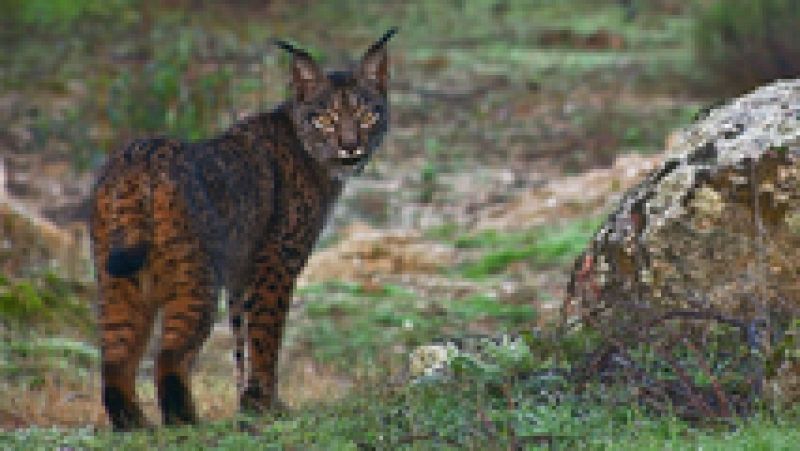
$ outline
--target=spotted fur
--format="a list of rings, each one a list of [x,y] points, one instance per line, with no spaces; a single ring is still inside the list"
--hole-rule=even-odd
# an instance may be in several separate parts
[[[262,412],[277,403],[275,370],[285,319],[296,278],[304,266],[346,177],[360,172],[386,132],[388,124],[388,57],[385,44],[396,30],[392,29],[368,49],[355,69],[324,74],[308,53],[280,40],[276,44],[292,54],[293,97],[269,112],[245,119],[212,140],[191,143],[162,138],[140,140],[112,154],[100,174],[93,193],[91,225],[94,258],[99,287],[99,322],[101,332],[103,403],[115,429],[137,428],[146,424],[134,390],[135,375],[159,310],[163,312],[163,327],[155,374],[159,404],[165,424],[184,424],[198,421],[189,386],[189,367],[210,331],[218,297],[224,287],[228,293],[231,325],[234,335],[241,408]]]

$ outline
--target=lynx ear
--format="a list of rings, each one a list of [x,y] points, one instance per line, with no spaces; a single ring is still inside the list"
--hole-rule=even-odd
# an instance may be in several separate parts
[[[360,66],[360,75],[362,79],[377,83],[380,90],[384,93],[387,91],[389,78],[388,67],[388,54],[385,45],[392,36],[397,33],[398,29],[392,26],[380,39],[370,46],[362,58]]]
[[[286,42],[281,40],[275,40],[274,44],[293,55],[292,66],[292,84],[296,99],[300,101],[303,101],[309,98],[325,84],[326,78],[323,72],[312,58],[310,54],[304,50],[297,48]]]

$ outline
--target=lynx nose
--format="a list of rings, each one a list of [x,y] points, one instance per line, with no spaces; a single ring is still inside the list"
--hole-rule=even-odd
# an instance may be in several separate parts
[[[359,147],[357,142],[341,142],[339,149],[339,158],[355,158],[359,157],[363,154],[363,150]]]
[[[348,154],[352,154],[356,152],[358,149],[358,143],[355,141],[343,141],[340,146],[340,149],[348,153]]]
[[[359,147],[354,148],[356,149],[348,149],[340,148],[338,154],[339,158],[346,159],[353,159],[361,157],[364,153],[363,149]]]

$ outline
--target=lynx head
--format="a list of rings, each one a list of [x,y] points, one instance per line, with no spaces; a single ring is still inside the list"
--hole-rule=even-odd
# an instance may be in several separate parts
[[[324,73],[308,53],[283,41],[276,41],[277,45],[292,54],[292,120],[300,140],[313,159],[326,168],[332,178],[342,180],[347,176],[360,173],[374,150],[378,147],[387,129],[389,116],[387,92],[388,84],[388,55],[385,44],[398,31],[393,27],[367,50],[354,69]]]

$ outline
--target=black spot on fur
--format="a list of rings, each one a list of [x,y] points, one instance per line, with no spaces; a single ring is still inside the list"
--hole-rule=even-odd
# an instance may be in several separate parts
[[[148,251],[148,246],[145,244],[141,244],[134,247],[128,248],[115,248],[111,249],[107,262],[106,269],[109,274],[114,277],[130,277],[140,270],[144,265]]]
[[[252,309],[256,301],[255,296],[251,296],[247,298],[243,304],[244,309],[247,311],[253,310]]]

